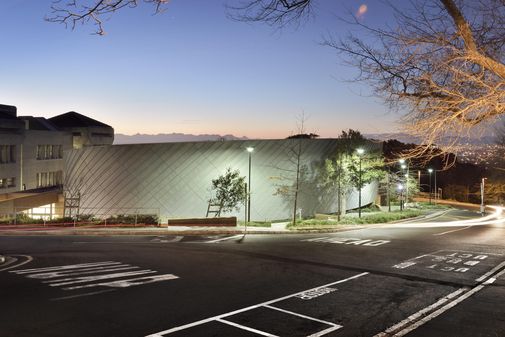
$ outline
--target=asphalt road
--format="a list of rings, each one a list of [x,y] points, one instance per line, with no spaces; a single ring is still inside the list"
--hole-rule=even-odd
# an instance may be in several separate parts
[[[494,337],[505,336],[505,225],[494,224],[479,226],[462,225],[449,227],[438,225],[439,218],[420,228],[394,225],[335,233],[231,236],[100,236],[10,236],[0,237],[0,252],[8,258],[0,268],[0,336],[109,336],[240,336],[429,336]],[[453,211],[442,220],[463,220],[477,217],[473,212]]]

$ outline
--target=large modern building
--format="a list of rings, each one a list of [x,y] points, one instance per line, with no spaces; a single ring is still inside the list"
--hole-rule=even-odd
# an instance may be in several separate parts
[[[63,160],[64,153],[74,149],[99,145],[109,145],[113,143],[114,129],[107,125],[75,112],[70,112],[47,119],[42,117],[24,116],[18,116],[16,106],[0,105],[0,216],[49,204],[50,213],[54,213],[51,209],[62,209],[63,202],[61,188],[64,183]]]
[[[296,168],[294,153],[300,153],[301,173],[298,206],[301,216],[310,216],[316,213],[331,213],[337,210],[335,191],[323,191],[316,178],[318,171],[324,164],[325,159],[333,157],[345,140],[337,139],[285,139],[281,140],[246,140],[120,145],[92,147],[70,151],[65,157],[66,188],[80,197],[80,213],[103,217],[116,214],[158,214],[163,222],[172,218],[184,218],[205,217],[211,195],[211,182],[229,168],[240,171],[241,176],[249,177],[249,154],[246,149],[252,147],[251,164],[251,220],[259,221],[285,219],[291,217],[293,205],[292,194],[279,192],[293,187]],[[362,189],[362,206],[374,202],[377,195],[377,184],[371,184]],[[345,210],[358,207],[357,191],[353,191],[346,196]],[[243,220],[245,211],[243,205],[239,210],[226,214]],[[378,144],[369,143],[370,150],[377,149]]]
[[[316,213],[332,213],[338,210],[336,190],[323,190],[317,178],[326,158],[332,158],[347,140],[337,139],[312,139],[246,140],[146,144],[112,145],[114,132],[112,127],[75,112],[70,112],[47,119],[42,117],[18,116],[15,106],[0,105],[0,218],[21,212],[34,216],[49,218],[56,216],[83,214],[101,217],[124,214],[142,214],[157,215],[164,223],[167,219],[205,217],[209,206],[212,181],[228,169],[237,170],[251,181],[251,220],[258,221],[288,219],[293,211],[292,189],[295,182],[297,155],[301,165],[297,212],[302,216],[310,216]],[[373,183],[362,189],[361,205],[366,205],[375,201],[377,194],[377,184]],[[358,208],[358,193],[354,190],[347,193],[342,210]],[[223,215],[244,218],[245,209],[243,205],[237,210]],[[380,145],[369,141],[367,152],[380,151]],[[249,172],[249,153],[245,150],[252,147],[251,164]]]

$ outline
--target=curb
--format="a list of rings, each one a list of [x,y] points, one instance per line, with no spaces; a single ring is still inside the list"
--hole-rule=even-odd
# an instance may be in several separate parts
[[[210,235],[233,235],[244,234],[243,229],[196,229],[188,230],[184,229],[178,230],[171,230],[165,227],[158,229],[145,230],[139,229],[135,230],[127,229],[79,229],[57,230],[26,231],[18,230],[10,230],[2,231],[0,228],[0,236],[94,236],[120,236],[124,235],[137,236],[183,235],[189,236]],[[301,228],[290,230],[248,230],[245,234],[296,234],[319,233],[330,233],[357,230],[372,227],[378,227],[420,220],[433,218],[444,214],[451,210],[442,210],[430,214],[386,223],[370,224],[348,225],[340,225],[340,227],[330,228]]]

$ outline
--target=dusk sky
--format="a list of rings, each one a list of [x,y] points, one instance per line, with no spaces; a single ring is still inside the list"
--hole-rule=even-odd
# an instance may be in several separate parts
[[[251,24],[233,21],[226,17],[225,0],[172,0],[164,13],[153,15],[154,7],[145,4],[133,9],[124,9],[105,22],[106,36],[93,35],[93,25],[77,26],[74,31],[61,25],[44,21],[44,16],[50,13],[51,0],[2,0],[0,4],[0,43],[2,47],[2,62],[0,86],[0,104],[17,105],[19,114],[49,117],[73,110],[109,124],[119,133],[201,133],[230,134],[255,138],[284,138],[295,130],[296,118],[303,113],[308,117],[307,129],[324,137],[336,137],[342,129],[352,128],[371,133],[398,131],[397,114],[389,112],[377,98],[370,97],[367,86],[351,84],[343,80],[352,78],[355,70],[343,65],[333,49],[319,45],[326,33],[345,35],[349,27],[336,18],[348,11],[357,12],[361,5],[367,4],[362,19],[372,25],[387,22],[388,13],[378,1],[318,1],[314,19],[297,29],[290,27],[280,31],[261,23]]]

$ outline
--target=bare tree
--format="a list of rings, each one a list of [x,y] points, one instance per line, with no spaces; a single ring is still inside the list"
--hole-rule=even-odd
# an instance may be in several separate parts
[[[381,97],[393,108],[407,111],[403,118],[404,125],[411,134],[420,136],[426,144],[411,153],[430,157],[440,154],[431,147],[443,140],[450,139],[446,152],[458,141],[460,136],[479,131],[479,127],[505,113],[505,0],[418,0],[410,1],[410,10],[401,10],[390,4],[391,9],[396,19],[396,26],[391,28],[378,28],[367,26],[357,16],[346,22],[361,29],[358,35],[349,35],[345,38],[327,38],[325,44],[336,49],[343,56],[345,61],[359,70],[358,75],[354,80],[363,81],[371,85],[377,95]],[[296,7],[282,1],[249,1],[244,7],[246,21],[264,21],[269,24],[282,23],[308,15],[308,9],[318,0],[308,0]]]
[[[248,22],[265,22],[272,26],[284,27],[285,25],[294,23],[297,24],[310,16],[312,12],[311,4],[315,1],[307,0],[244,0],[235,5],[228,5],[229,17],[236,20]]]
[[[432,145],[441,146],[441,139],[449,139],[448,152],[461,136],[477,131],[487,122],[491,122],[505,113],[505,0],[411,0],[409,8],[400,10],[390,3],[390,8],[396,19],[395,27],[379,28],[368,26],[357,17],[353,17],[348,23],[362,29],[357,35],[349,35],[345,38],[327,38],[325,44],[336,49],[348,63],[359,70],[355,80],[367,82],[380,97],[393,108],[406,111],[403,120],[406,130],[421,137],[426,145],[413,150],[412,155],[424,154],[430,157],[440,154]],[[278,26],[299,22],[311,16],[313,7],[318,0],[229,0],[238,5],[228,6],[233,18],[245,21],[259,21]],[[154,5],[158,13],[169,0],[84,0],[78,4],[77,0],[55,0],[52,7],[53,13],[47,20],[73,26],[79,23],[92,23],[96,25],[98,34],[103,34],[102,18],[126,7],[135,7],[141,2]]]
[[[169,0],[80,0],[53,0],[51,7],[51,14],[45,17],[46,21],[63,24],[68,27],[69,25],[73,30],[77,24],[83,24],[90,23],[96,26],[96,34],[101,35],[105,34],[103,23],[104,19],[122,9],[127,8],[132,8],[136,7],[142,2],[153,5],[155,14],[161,12]]]
[[[303,114],[298,118],[297,125],[297,133],[288,137],[290,141],[286,149],[287,160],[285,166],[276,168],[280,171],[280,176],[275,178],[280,180],[280,184],[276,184],[276,190],[275,195],[279,195],[285,197],[288,203],[292,203],[292,222],[293,226],[296,225],[296,217],[298,209],[302,183],[306,180],[307,170],[307,166],[305,157],[307,152],[306,145],[306,141],[309,139],[314,139],[309,135],[314,135],[313,133],[307,134],[305,129],[306,119],[305,115]]]

